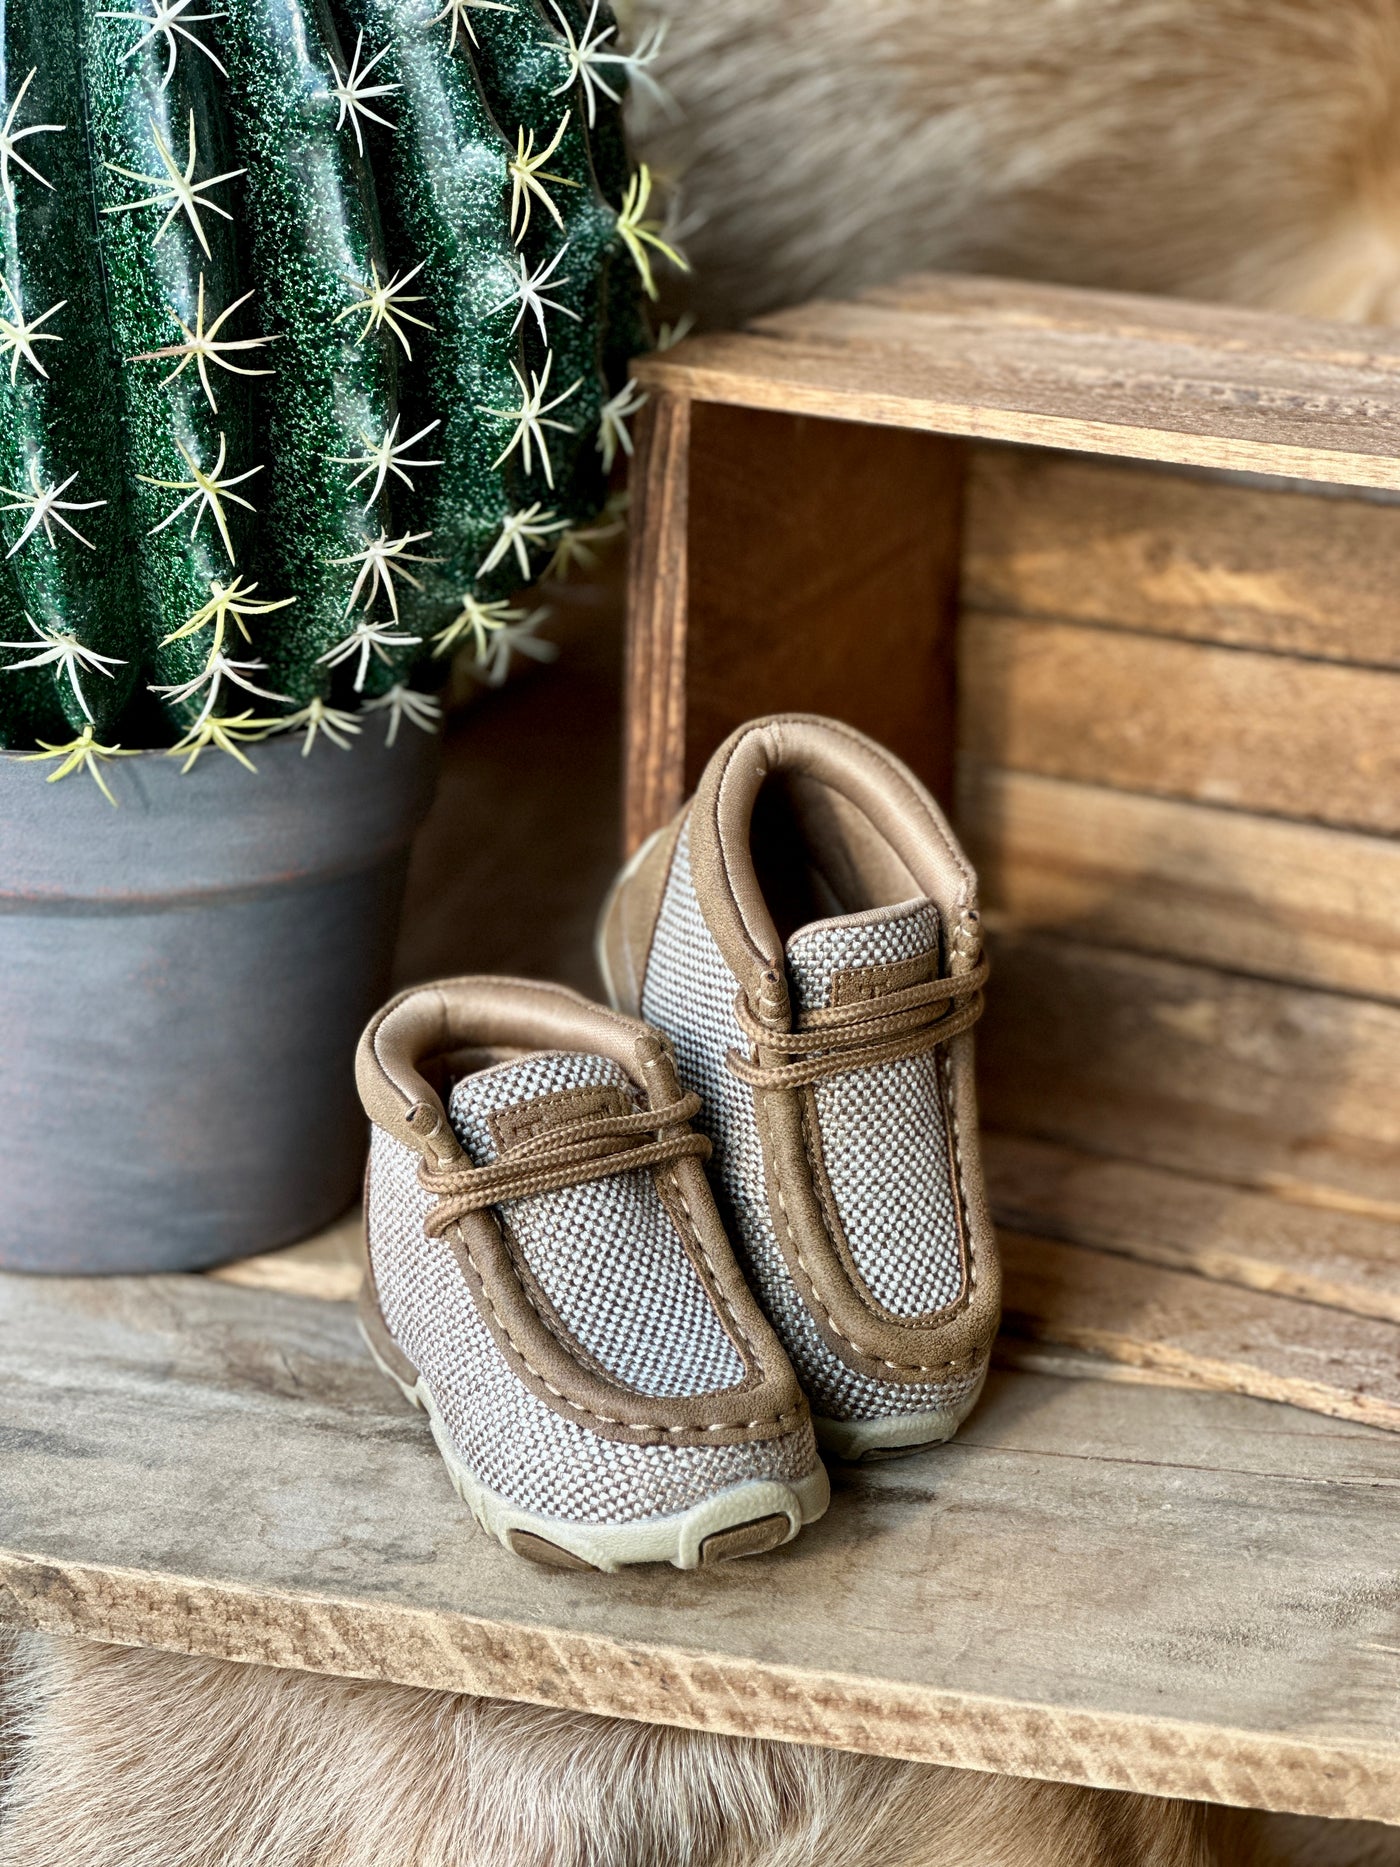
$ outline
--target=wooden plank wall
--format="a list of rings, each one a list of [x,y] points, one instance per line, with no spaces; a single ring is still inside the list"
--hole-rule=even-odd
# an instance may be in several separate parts
[[[995,1196],[1004,1223],[1140,1258],[1137,1314],[1170,1306],[1165,1284],[1183,1266],[1253,1288],[1257,1336],[1308,1327],[1267,1307],[1304,1298],[1394,1322],[1400,1282],[1400,507],[1377,495],[1344,496],[1024,451],[980,448],[969,462],[959,664],[958,821],[981,872],[996,971],[981,1046]],[[1053,1340],[1078,1339],[1043,1290],[1018,1302]]]
[[[749,718],[781,709],[834,714],[882,738],[945,800],[953,791],[953,665],[964,461],[961,444],[940,436],[687,400],[655,392],[638,428],[630,579],[625,839],[629,851],[680,808],[717,745]]]

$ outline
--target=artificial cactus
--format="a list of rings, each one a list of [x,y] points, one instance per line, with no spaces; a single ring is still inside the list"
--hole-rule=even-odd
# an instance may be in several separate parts
[[[628,173],[619,106],[649,47],[627,55],[600,0],[8,0],[0,18],[0,606],[0,745],[53,758],[56,776],[129,748],[166,746],[192,761],[212,745],[246,760],[247,741],[282,728],[349,746],[366,708],[428,727],[447,654],[526,624],[510,598],[597,514],[636,399],[626,364],[645,343],[651,253],[671,253],[645,215],[649,177]]]

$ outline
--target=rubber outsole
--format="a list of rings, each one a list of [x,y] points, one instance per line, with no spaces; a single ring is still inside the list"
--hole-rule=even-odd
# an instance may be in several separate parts
[[[680,1513],[621,1524],[584,1524],[526,1512],[482,1484],[462,1460],[427,1385],[389,1336],[382,1319],[362,1308],[358,1325],[375,1364],[413,1406],[425,1412],[437,1447],[456,1490],[480,1527],[512,1552],[544,1566],[605,1573],[636,1564],[667,1563],[682,1569],[708,1569],[725,1561],[774,1549],[793,1539],[801,1528],[824,1514],[830,1499],[829,1480],[821,1462],[800,1481],[750,1480],[723,1490]]]
[[[974,1391],[955,1406],[909,1415],[890,1415],[866,1421],[839,1421],[814,1415],[814,1426],[821,1450],[844,1463],[866,1464],[913,1455],[948,1443],[974,1408],[985,1380],[985,1370]]]

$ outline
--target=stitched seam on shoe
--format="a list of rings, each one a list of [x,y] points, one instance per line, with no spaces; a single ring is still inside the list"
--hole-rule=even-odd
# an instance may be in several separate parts
[[[863,1346],[836,1323],[820,1294],[817,1283],[802,1253],[785,1200],[776,1148],[771,1148],[772,1170],[776,1197],[785,1230],[814,1301],[820,1309],[827,1326],[838,1339],[845,1343],[865,1359],[895,1372],[925,1374],[945,1373],[970,1367],[981,1359],[980,1354],[930,1363],[908,1363],[895,1361]]]
[[[514,1274],[522,1292],[544,1328],[559,1344],[562,1350],[604,1384],[628,1391],[623,1383],[615,1377],[570,1334],[560,1318],[555,1314],[516,1237],[504,1223],[498,1222],[503,1244],[510,1258]]]
[[[977,1287],[977,1256],[970,1217],[962,1155],[957,1103],[953,1090],[951,1061],[947,1049],[937,1053],[942,1080],[947,1120],[952,1142],[952,1152],[957,1192],[961,1210],[959,1217],[967,1254],[967,1290],[965,1306],[971,1306]]]
[[[825,1162],[819,1118],[814,1098],[808,1100],[810,1087],[802,1099],[799,1116],[814,1194],[827,1227],[828,1236],[857,1301],[877,1320],[906,1328],[928,1328],[945,1325],[966,1308],[970,1300],[971,1285],[960,1289],[958,1295],[940,1309],[927,1311],[912,1317],[901,1316],[881,1303],[868,1288],[843,1227]],[[967,1229],[959,1224],[959,1243],[965,1239]],[[941,1103],[939,1112],[947,1125],[948,1115]]]
[[[719,1422],[703,1425],[667,1426],[657,1422],[631,1422],[602,1413],[572,1399],[553,1384],[545,1374],[534,1366],[516,1341],[507,1322],[496,1306],[459,1220],[453,1230],[478,1279],[480,1292],[511,1352],[526,1370],[566,1407],[585,1418],[632,1432],[652,1432],[672,1437],[696,1433],[738,1432],[773,1425],[789,1428],[800,1423],[802,1409],[795,1409],[786,1413],[765,1415],[745,1422]],[[530,1303],[529,1292],[522,1287],[522,1293]]]
[[[665,1173],[666,1180],[683,1210],[690,1235],[710,1274],[711,1285],[734,1329],[738,1341],[755,1367],[762,1366],[757,1348],[747,1333],[724,1290],[722,1282],[680,1185],[677,1171],[674,1165]]]

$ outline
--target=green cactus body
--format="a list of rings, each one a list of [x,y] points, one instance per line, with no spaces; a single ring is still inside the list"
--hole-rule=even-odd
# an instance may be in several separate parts
[[[93,219],[91,173],[85,135],[80,50],[81,11],[75,0],[11,0],[3,13],[4,62],[0,96],[7,145],[0,168],[0,259],[6,283],[4,317],[34,334],[0,359],[0,484],[5,490],[0,521],[21,629],[6,617],[6,641],[32,639],[34,654],[46,652],[35,630],[86,652],[7,678],[0,700],[13,738],[22,714],[49,711],[34,678],[51,693],[55,709],[75,732],[91,722],[99,739],[112,729],[130,698],[140,665],[139,603],[128,540],[119,387]],[[7,650],[7,662],[27,658]]]
[[[637,273],[618,217],[628,198],[620,113],[627,61],[612,50],[611,13],[571,0],[235,0],[192,10],[187,0],[5,0],[0,13],[0,251],[0,487],[0,746],[58,744],[61,775],[106,743],[173,745],[192,756],[284,724],[345,742],[365,704],[428,726],[443,653],[464,641],[483,651],[511,615],[510,593],[545,565],[562,533],[593,519],[607,490],[600,423],[645,335]]]
[[[547,379],[548,399],[572,390],[552,415],[570,431],[547,430],[552,475],[542,472],[537,450],[532,472],[521,474],[521,500],[537,503],[567,526],[581,524],[599,510],[607,491],[597,436],[607,391],[600,334],[607,273],[616,242],[616,214],[604,198],[593,167],[580,84],[568,85],[569,69],[558,18],[533,0],[518,0],[512,11],[481,14],[478,61],[489,102],[516,151],[528,150],[535,159],[549,149],[537,186],[554,206],[552,213],[540,193],[520,185],[516,218],[520,255],[533,273],[539,274],[563,251],[548,294],[560,304],[546,338],[522,324],[530,382]],[[532,552],[532,569],[543,561]]]
[[[391,284],[368,169],[335,97],[336,80],[348,70],[329,15],[316,0],[229,0],[219,26],[240,153],[248,171],[246,196],[254,279],[269,328],[277,331],[276,375],[262,400],[269,465],[266,516],[258,558],[259,577],[297,599],[266,651],[275,686],[301,703],[330,694],[332,678],[321,658],[347,638],[358,603],[350,603],[368,546],[395,535],[386,497],[368,509],[341,462],[381,440],[396,418],[393,330],[372,308],[372,293]],[[400,304],[395,320],[410,331],[421,306]],[[387,599],[381,594],[373,610],[387,618]]]
[[[590,82],[575,81],[572,97],[581,109],[586,127],[594,171],[605,199],[616,210],[620,208],[631,175],[619,106],[630,89],[630,76],[618,42],[618,21],[607,0],[542,0],[546,23],[565,40],[563,53],[555,53],[560,80],[570,74],[568,35],[580,59],[593,72]]]
[[[401,275],[420,267],[414,286],[427,329],[409,328],[412,356],[402,361],[399,426],[405,464],[386,468],[398,524],[406,531],[431,533],[433,563],[420,568],[423,591],[405,590],[403,604],[408,627],[429,637],[446,626],[475,588],[478,570],[513,506],[513,490],[497,465],[501,437],[484,408],[508,406],[518,392],[512,366],[522,367],[523,351],[510,303],[519,272],[503,209],[509,149],[481,94],[470,60],[453,47],[450,21],[431,18],[423,0],[338,0],[337,15],[346,48],[363,41],[362,64],[373,64],[377,81],[393,89],[377,107],[394,128],[367,122],[364,136],[379,178],[389,265]]]
[[[570,39],[578,62],[593,74],[588,80],[576,75],[570,95],[585,124],[593,171],[604,199],[615,212],[621,209],[632,177],[620,107],[632,86],[629,66],[618,45],[618,19],[604,0],[541,0],[546,21],[564,47],[554,53],[562,77],[571,70]],[[603,376],[609,397],[620,393],[628,382],[632,358],[650,346],[650,334],[642,307],[636,262],[624,243],[615,236],[616,221],[609,223],[602,283],[606,312],[599,319]]]
[[[241,182],[220,94],[224,81],[212,47],[197,38],[173,64],[159,38],[144,41],[140,21],[89,15],[85,60],[101,243],[106,272],[111,336],[122,364],[128,494],[135,522],[146,666],[152,687],[174,689],[168,707],[177,724],[188,725],[209,704],[221,707],[240,679],[267,686],[255,671],[221,677],[221,660],[257,664],[235,617],[201,621],[214,594],[246,569],[252,504],[266,472],[253,450],[249,379],[220,366],[271,367],[232,351],[203,356],[188,346],[206,333],[233,340],[253,328],[241,307],[236,223],[242,217]],[[181,176],[193,156],[197,194],[187,209],[174,197],[171,164]],[[220,658],[206,679],[211,652]],[[213,490],[202,490],[197,470]]]

